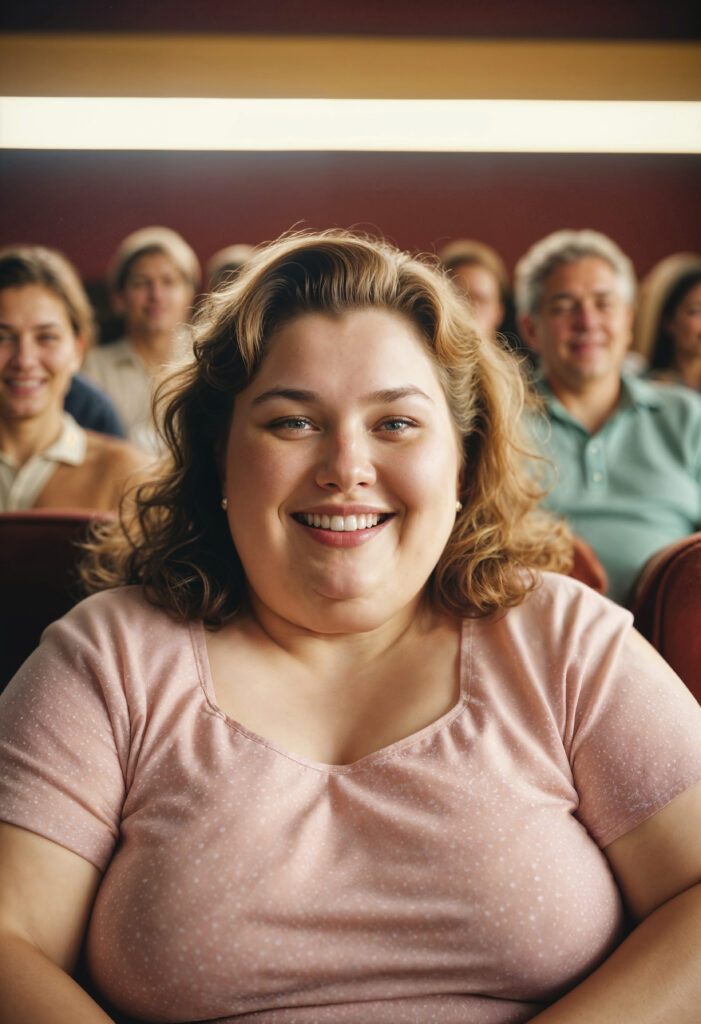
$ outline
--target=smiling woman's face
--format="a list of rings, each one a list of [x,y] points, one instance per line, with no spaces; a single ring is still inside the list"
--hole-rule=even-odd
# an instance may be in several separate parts
[[[58,420],[63,410],[63,401],[74,373],[78,370],[84,348],[83,340],[76,337],[63,301],[50,290],[37,284],[0,289],[0,419],[6,422],[40,418]]]
[[[223,492],[228,499],[228,519],[233,539],[247,577],[254,609],[259,616],[272,615],[306,629],[323,633],[351,633],[373,629],[398,616],[412,613],[453,529],[461,461],[459,441],[435,367],[411,325],[397,314],[365,308],[336,317],[308,313],[287,324],[274,335],[257,377],[236,399],[225,455]]]
[[[673,336],[676,359],[680,361],[697,359],[701,358],[701,281],[689,290],[678,305],[668,324],[668,329]]]

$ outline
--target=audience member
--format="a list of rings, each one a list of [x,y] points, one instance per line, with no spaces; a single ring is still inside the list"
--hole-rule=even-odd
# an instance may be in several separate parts
[[[478,327],[485,337],[494,338],[503,322],[510,295],[509,276],[504,262],[496,251],[484,243],[470,239],[460,239],[452,242],[441,250],[438,255],[441,264],[461,291],[467,295]]]
[[[701,393],[701,256],[678,254],[664,260],[650,271],[641,286],[635,329],[637,343],[645,344],[651,379],[680,384]]]
[[[62,507],[87,508],[103,511],[116,509],[127,479],[148,460],[144,453],[121,440],[83,429],[64,409],[64,399],[92,332],[92,310],[76,271],[60,253],[33,245],[0,251],[0,509],[7,510],[35,507]]]
[[[206,276],[209,290],[211,291],[234,281],[238,276],[255,250],[251,244],[238,243],[218,250],[208,261],[206,269]]]
[[[641,359],[647,372],[659,325],[659,312],[676,280],[683,274],[701,264],[701,254],[688,251],[674,253],[663,258],[649,270],[639,285],[631,351]]]
[[[111,397],[132,441],[144,449],[158,451],[160,442],[152,414],[152,393],[154,384],[167,364],[185,354],[191,346],[191,337],[187,325],[200,277],[200,268],[193,250],[176,232],[164,227],[148,227],[132,233],[121,243],[113,260],[110,275],[115,309],[124,316],[126,335],[121,340],[89,350],[82,371]]]
[[[609,596],[624,604],[641,566],[660,548],[698,530],[701,525],[701,400],[686,389],[657,386],[621,371],[631,339],[635,280],[632,264],[610,239],[595,231],[558,231],[535,244],[516,266],[516,303],[525,340],[541,358],[542,375],[537,384],[545,404],[546,417],[530,416],[531,425],[543,453],[555,464],[555,483],[546,501],[549,508],[564,516],[579,535],[591,545],[609,575]]]
[[[569,533],[543,513],[524,463],[522,377],[513,359],[477,332],[466,306],[441,273],[383,244],[341,232],[285,237],[258,254],[232,287],[212,293],[195,333],[197,358],[168,381],[165,423],[172,463],[140,490],[134,519],[108,525],[85,573],[95,593],[52,627],[0,699],[0,972],[6,1024],[66,1021],[97,1024],[111,1018],[67,975],[84,947],[94,994],[136,1020],[317,1024],[659,1022],[695,1024],[701,991],[698,968],[701,853],[701,708],[671,670],[630,627],[631,615],[557,572],[570,559]]]

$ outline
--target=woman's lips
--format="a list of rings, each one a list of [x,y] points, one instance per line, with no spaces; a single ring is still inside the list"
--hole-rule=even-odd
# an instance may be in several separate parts
[[[346,515],[319,513],[297,513],[292,518],[316,541],[329,547],[355,547],[364,544],[379,534],[393,517],[393,513],[378,513],[365,512]]]
[[[34,378],[9,378],[5,380],[5,384],[11,392],[21,394],[28,394],[36,391],[45,383],[44,379]]]
[[[349,514],[348,515],[317,513],[300,513],[299,518],[303,524],[312,527],[326,529],[335,532],[352,532],[377,526],[383,517],[387,517],[387,513],[366,513]]]

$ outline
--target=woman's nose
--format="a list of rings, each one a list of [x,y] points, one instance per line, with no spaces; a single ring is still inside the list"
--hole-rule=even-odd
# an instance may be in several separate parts
[[[351,493],[355,487],[372,485],[376,479],[376,471],[371,455],[369,444],[362,433],[346,433],[344,434],[330,434],[321,446],[319,463],[316,470],[316,482],[326,489],[347,493]]]
[[[15,366],[24,367],[33,365],[36,361],[37,347],[33,340],[29,337],[21,336],[16,339],[11,357],[11,361]]]

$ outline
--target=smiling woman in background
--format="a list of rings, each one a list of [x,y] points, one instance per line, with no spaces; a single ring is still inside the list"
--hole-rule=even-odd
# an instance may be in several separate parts
[[[0,511],[28,508],[85,508],[103,512],[116,509],[128,477],[145,464],[146,458],[139,450],[120,440],[82,429],[64,409],[64,399],[94,331],[91,306],[75,270],[60,253],[37,246],[24,246],[0,251]]]
[[[650,361],[651,378],[684,385],[701,393],[701,259],[697,264],[678,276],[677,280],[673,281],[658,315],[656,329]]]
[[[637,1021],[693,1022],[699,1001],[699,874],[701,867],[701,709],[665,664],[630,628],[631,615],[561,574],[571,555],[568,535],[541,512],[518,426],[525,390],[513,359],[476,333],[469,310],[443,275],[388,246],[341,232],[288,237],[253,256],[237,282],[213,296],[196,329],[195,361],[170,378],[164,423],[173,461],[167,473],[141,488],[136,518],[106,528],[84,573],[96,592],[51,629],[3,696],[0,732],[0,878],[0,957],[7,1021],[96,1024],[112,1019],[353,1024]],[[91,987],[105,1011],[69,977],[84,942]]]

